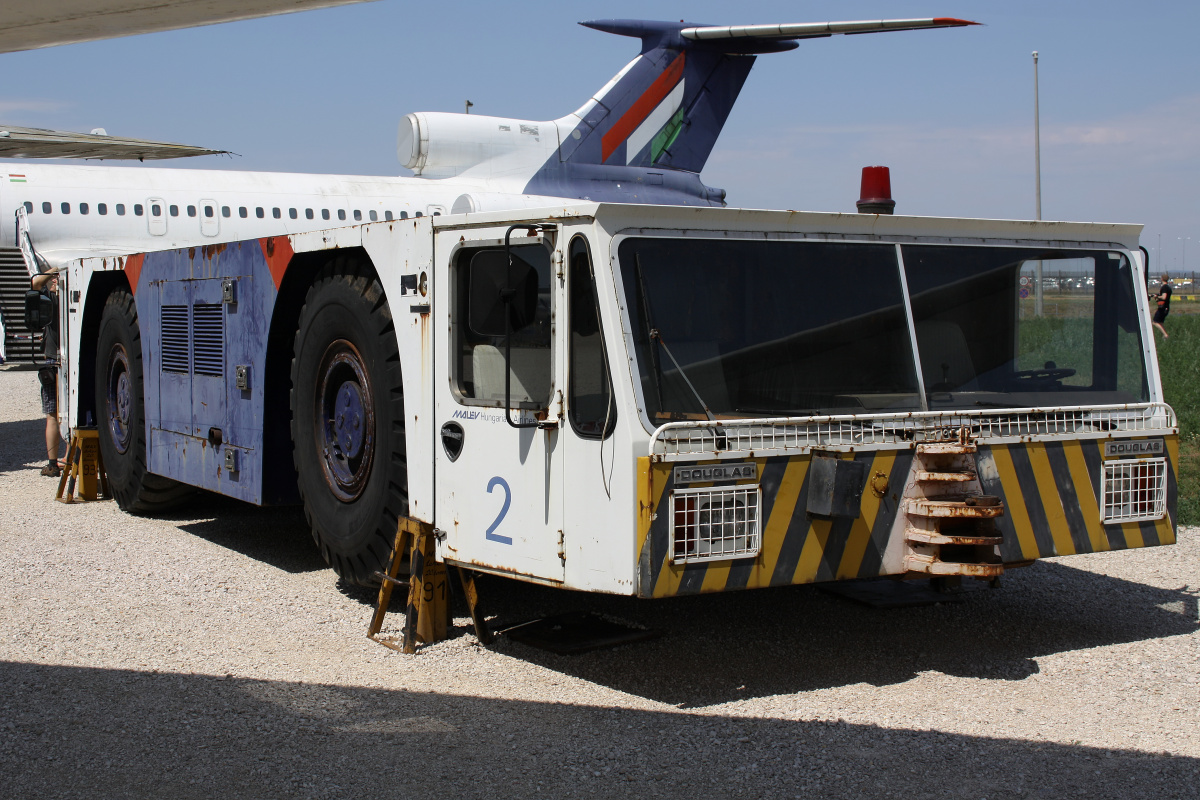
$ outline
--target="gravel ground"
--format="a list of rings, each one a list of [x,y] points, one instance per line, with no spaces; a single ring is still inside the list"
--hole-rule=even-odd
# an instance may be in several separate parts
[[[151,519],[122,514],[112,502],[71,506],[52,502],[54,482],[38,475],[42,447],[35,372],[0,368],[0,797],[313,797],[409,796],[437,788],[454,797],[703,797],[1200,798],[1200,529],[1182,530],[1179,546],[1044,561],[1005,576],[1002,589],[966,593],[958,603],[880,611],[810,587],[651,602],[567,593],[485,578],[480,585],[487,611],[510,623],[552,612],[591,608],[662,631],[653,641],[577,656],[556,656],[503,638],[483,649],[459,607],[452,639],[407,657],[365,639],[373,595],[339,584],[317,555],[299,512],[258,509],[209,495],[170,517]]]

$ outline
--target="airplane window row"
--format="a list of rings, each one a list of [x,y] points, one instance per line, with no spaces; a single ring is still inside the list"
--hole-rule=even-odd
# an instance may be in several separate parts
[[[213,205],[204,205],[202,211],[204,218],[215,218],[216,211]],[[153,202],[150,206],[151,216],[158,217],[163,215],[162,206]],[[96,213],[103,216],[108,214],[108,204],[98,202],[95,207]],[[90,203],[80,202],[77,206],[79,214],[84,215],[90,214]],[[53,203],[44,201],[40,206],[43,214],[53,214]],[[119,203],[114,206],[115,214],[123,217],[126,213],[126,204]],[[63,201],[60,205],[60,212],[65,215],[71,214],[71,204]],[[196,205],[187,205],[186,212],[188,217],[196,217],[198,213]],[[133,212],[134,216],[143,216],[144,210],[142,204],[133,204]],[[274,206],[271,210],[272,219],[282,219],[282,209]],[[307,207],[304,211],[305,220],[315,220],[315,210]],[[179,206],[172,204],[167,209],[169,215],[175,217],[179,216]],[[249,217],[249,208],[242,206],[238,208],[238,216],[244,219]],[[264,219],[267,211],[262,207],[255,207],[255,218]],[[343,221],[347,220],[347,211],[343,209],[336,209],[337,220]],[[221,206],[221,216],[227,218],[232,216],[231,206]],[[299,210],[295,208],[288,208],[288,217],[294,220],[299,218]],[[363,221],[363,211],[356,209],[351,212],[355,221]],[[329,209],[320,209],[321,220],[331,220],[331,214]],[[377,210],[368,210],[369,221],[379,221],[379,216]],[[392,211],[383,211],[384,221],[391,221],[395,218]],[[23,203],[27,213],[33,213],[34,207],[32,202],[27,201]],[[409,219],[408,211],[400,211],[398,219]],[[424,215],[418,210],[413,216],[418,218]]]

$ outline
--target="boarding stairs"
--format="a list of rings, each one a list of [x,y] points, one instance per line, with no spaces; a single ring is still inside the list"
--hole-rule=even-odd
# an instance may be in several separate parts
[[[25,325],[24,308],[25,293],[30,287],[30,277],[21,252],[18,248],[0,248],[0,314],[2,314],[6,341],[6,362],[11,363],[30,363],[36,357],[39,361],[42,355],[41,334],[33,335]]]

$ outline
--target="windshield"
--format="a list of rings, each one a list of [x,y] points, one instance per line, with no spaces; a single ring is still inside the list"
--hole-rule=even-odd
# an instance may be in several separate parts
[[[618,254],[639,379],[648,416],[655,425],[674,419],[862,413],[957,408],[1093,405],[1145,401],[1148,396],[1131,265],[1125,253],[1107,251],[909,244],[901,248],[920,358],[913,356],[896,245],[813,241],[706,240],[635,237],[621,241]],[[925,392],[923,404],[917,378],[919,368]]]
[[[902,249],[926,391],[931,409],[988,406],[1026,407],[1126,403],[1149,399],[1131,266],[1126,255],[1115,251],[1053,250],[1019,248],[906,245]]]
[[[629,238],[619,245],[619,259],[644,397],[651,421],[706,418],[704,405],[716,416],[786,416],[920,408],[920,400],[894,245],[806,242]]]

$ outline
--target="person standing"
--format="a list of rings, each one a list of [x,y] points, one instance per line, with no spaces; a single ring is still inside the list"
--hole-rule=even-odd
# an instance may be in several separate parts
[[[1162,284],[1159,288],[1156,298],[1157,309],[1153,318],[1153,324],[1163,335],[1164,339],[1169,338],[1169,334],[1167,333],[1163,324],[1170,310],[1170,301],[1172,293],[1169,276],[1165,273],[1161,275]]]
[[[53,312],[49,323],[44,330],[43,342],[44,348],[44,359],[38,370],[41,392],[42,410],[46,417],[45,438],[48,463],[41,471],[42,476],[55,477],[60,476],[59,455],[61,441],[57,409],[57,392],[59,341],[58,273],[42,273],[32,278],[31,287],[49,296],[53,301]]]

